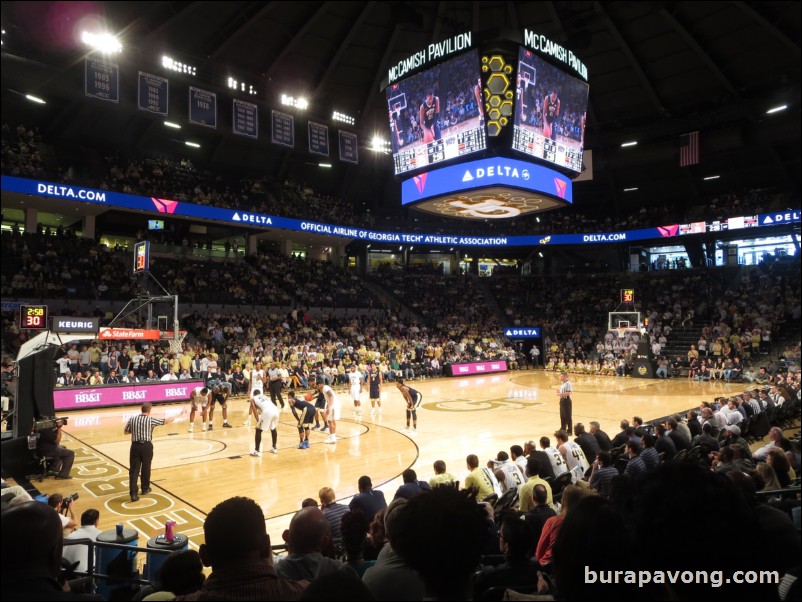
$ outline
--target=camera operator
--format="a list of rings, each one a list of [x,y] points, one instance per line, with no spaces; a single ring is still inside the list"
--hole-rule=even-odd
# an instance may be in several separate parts
[[[61,521],[63,529],[68,529],[71,531],[78,527],[78,523],[75,518],[75,514],[73,508],[74,503],[71,496],[67,500],[60,494],[56,494],[49,495],[47,502],[50,507],[57,513]]]
[[[70,474],[75,458],[75,453],[60,444],[62,436],[63,419],[56,420],[56,427],[42,430],[39,434],[37,445],[37,453],[42,457],[44,457],[55,460],[51,470],[58,473],[56,479],[73,479]]]

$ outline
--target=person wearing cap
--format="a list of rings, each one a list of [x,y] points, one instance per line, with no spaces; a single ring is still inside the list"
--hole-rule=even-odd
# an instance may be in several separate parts
[[[728,425],[723,428],[727,433],[725,445],[740,445],[744,451],[744,458],[747,459],[752,460],[752,454],[748,443],[741,435],[741,430],[739,426],[735,425]]]

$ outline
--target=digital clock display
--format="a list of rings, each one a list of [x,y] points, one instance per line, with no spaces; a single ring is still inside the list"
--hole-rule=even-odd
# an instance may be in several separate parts
[[[25,329],[47,329],[47,305],[20,305],[20,328]]]

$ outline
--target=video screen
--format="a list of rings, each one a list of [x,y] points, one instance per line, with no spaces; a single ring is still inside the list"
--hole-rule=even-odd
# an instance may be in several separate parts
[[[526,154],[581,173],[589,87],[587,83],[572,76],[544,61],[531,51],[521,47],[519,53],[515,107],[513,149]]]
[[[482,109],[482,89],[478,55],[477,51],[471,51],[388,87],[386,91],[394,166],[396,175],[426,167],[440,162],[486,149],[486,137]]]
[[[162,220],[148,220],[148,229],[151,230],[164,230],[165,226],[164,221]]]

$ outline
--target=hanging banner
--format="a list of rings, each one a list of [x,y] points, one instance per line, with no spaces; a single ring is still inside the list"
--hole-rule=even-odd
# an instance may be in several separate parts
[[[358,142],[357,135],[351,133],[338,130],[339,136],[339,150],[340,160],[343,161],[356,164],[358,163]]]
[[[256,104],[250,103],[236,99],[234,99],[232,112],[233,132],[236,134],[249,137],[256,139],[258,138],[258,108]]]
[[[85,60],[85,95],[114,103],[119,103],[119,73],[117,64],[109,63],[99,59],[88,57]]]
[[[276,110],[271,111],[272,118],[271,139],[273,143],[291,147],[294,147],[294,120],[293,116]]]
[[[166,78],[139,71],[138,80],[138,109],[165,116],[168,116],[168,103],[169,83]]]
[[[193,87],[189,88],[189,119],[190,123],[216,128],[216,95],[217,94]]]
[[[326,156],[329,156],[329,141],[328,128],[326,125],[310,121],[308,124],[308,132],[309,152],[315,154]]]

